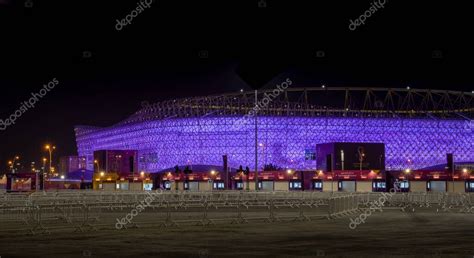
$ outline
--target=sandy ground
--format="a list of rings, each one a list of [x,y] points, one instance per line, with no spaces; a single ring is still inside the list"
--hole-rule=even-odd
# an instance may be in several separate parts
[[[349,217],[332,220],[319,218],[309,222],[254,223],[239,225],[224,224],[210,227],[194,226],[182,226],[178,228],[161,228],[150,225],[124,230],[115,230],[111,227],[104,227],[97,231],[84,233],[54,232],[50,235],[31,236],[20,233],[9,233],[0,235],[0,258],[13,257],[193,257],[199,258],[218,257],[426,257],[474,257],[474,214],[435,213],[429,212],[404,213],[397,210],[387,210],[368,217],[365,223],[354,229],[349,228]]]

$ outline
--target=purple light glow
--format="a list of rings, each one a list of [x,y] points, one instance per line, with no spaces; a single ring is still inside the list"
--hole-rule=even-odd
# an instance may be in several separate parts
[[[404,169],[408,166],[413,169],[446,163],[446,153],[453,153],[457,162],[474,161],[473,140],[474,123],[466,120],[400,119],[381,118],[291,117],[275,116],[277,117],[259,117],[258,143],[265,147],[259,148],[259,167],[271,163],[284,168],[301,169],[316,169],[316,160],[305,160],[305,151],[315,151],[317,143],[336,142],[383,142],[386,146],[386,170]],[[254,167],[254,125],[238,122],[239,126],[234,125],[241,117],[221,117],[179,118],[147,121],[139,123],[121,124],[106,128],[76,127],[76,137],[79,156],[87,156],[88,169],[92,169],[93,151],[108,149],[139,150],[139,169],[152,172],[159,171],[178,165],[194,164],[209,165],[222,165],[222,155],[227,154],[229,158],[229,166],[236,168],[240,165]]]

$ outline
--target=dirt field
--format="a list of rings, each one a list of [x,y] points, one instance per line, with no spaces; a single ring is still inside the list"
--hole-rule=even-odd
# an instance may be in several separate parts
[[[387,210],[368,217],[365,223],[353,230],[349,228],[350,218],[331,220],[319,219],[309,222],[254,223],[240,225],[221,225],[208,227],[194,226],[186,226],[175,228],[144,227],[124,230],[114,230],[109,227],[94,232],[80,233],[67,233],[55,232],[50,235],[30,236],[23,234],[4,234],[0,236],[0,254],[1,258],[10,257],[194,257],[200,258],[217,257],[424,257],[474,257],[474,214],[433,213],[429,212],[404,213],[397,210]]]

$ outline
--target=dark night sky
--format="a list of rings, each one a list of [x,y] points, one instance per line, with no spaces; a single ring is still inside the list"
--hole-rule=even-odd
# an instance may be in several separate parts
[[[58,146],[57,156],[75,154],[73,126],[80,124],[107,126],[122,120],[137,110],[142,100],[157,101],[170,98],[220,93],[252,88],[234,72],[236,68],[256,80],[263,81],[280,72],[288,73],[296,84],[367,86],[374,87],[400,87],[427,88],[472,91],[472,28],[468,5],[457,4],[450,6],[426,1],[424,5],[416,6],[412,2],[390,1],[355,31],[348,30],[349,19],[355,19],[370,7],[371,1],[331,1],[267,1],[267,8],[259,8],[256,1],[157,1],[120,31],[115,30],[116,19],[122,19],[136,7],[136,1],[109,1],[100,5],[95,1],[46,1],[34,0],[31,8],[25,7],[25,1],[0,0],[0,119],[5,119],[45,83],[56,77],[60,82],[58,86],[18,119],[17,123],[0,132],[0,161],[3,167],[8,159],[19,153],[25,162],[36,161],[47,154],[40,148],[48,141]],[[433,50],[442,50],[443,58],[432,58]],[[203,49],[209,53],[206,59],[198,55]],[[322,58],[316,56],[318,49],[326,53]],[[83,51],[90,51],[91,57],[83,58]],[[323,2],[315,5],[310,2]]]

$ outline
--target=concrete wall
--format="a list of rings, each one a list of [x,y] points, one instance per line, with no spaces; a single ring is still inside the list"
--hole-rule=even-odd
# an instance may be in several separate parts
[[[459,193],[464,193],[466,189],[465,188],[465,181],[455,181],[454,184],[454,192]],[[452,182],[447,182],[447,192],[453,192],[453,182],[451,181]]]
[[[411,181],[409,182],[410,186],[410,192],[426,192],[427,181]]]
[[[332,181],[328,180],[330,181],[322,181],[323,183],[323,192],[329,192],[333,191],[336,192],[338,191],[338,182],[336,181]],[[331,188],[331,182],[333,186],[332,190]]]
[[[356,181],[356,192],[372,192],[372,181]]]
[[[103,190],[108,191],[114,191],[116,190],[116,186],[115,182],[103,182],[102,185],[103,186]]]
[[[118,190],[128,190],[130,189],[130,185],[128,181],[119,181],[116,183],[120,184],[120,189]]]
[[[211,183],[207,182],[199,182],[199,191],[210,191],[212,190],[212,186]]]
[[[170,191],[176,191],[176,182],[171,182],[170,187]]]
[[[274,190],[277,191],[288,191],[289,189],[289,182],[287,181],[276,181],[274,184]]]
[[[143,186],[141,182],[131,182],[129,185],[129,190],[132,191],[141,191],[143,190]]]
[[[249,190],[254,191],[255,189],[255,180],[254,182],[253,180],[249,182]],[[247,188],[246,184],[248,183],[244,180],[243,183],[243,190],[246,190]]]

